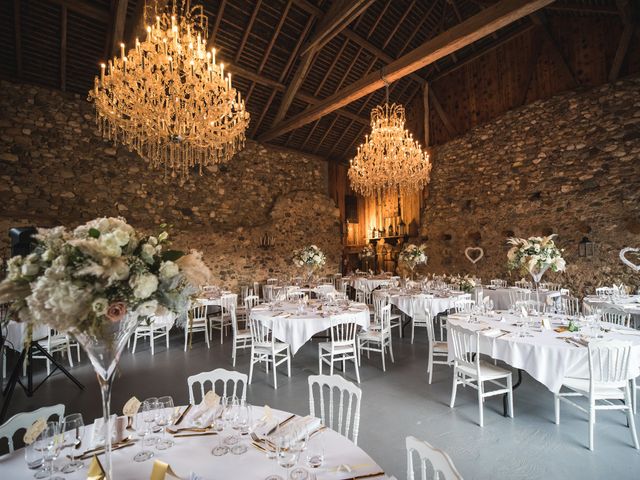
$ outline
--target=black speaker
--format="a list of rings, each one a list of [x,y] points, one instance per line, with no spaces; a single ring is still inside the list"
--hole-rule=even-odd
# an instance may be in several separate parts
[[[11,241],[11,256],[21,255],[25,256],[32,252],[36,243],[34,236],[37,232],[37,228],[30,226],[32,227],[17,227],[9,229],[9,234]]]

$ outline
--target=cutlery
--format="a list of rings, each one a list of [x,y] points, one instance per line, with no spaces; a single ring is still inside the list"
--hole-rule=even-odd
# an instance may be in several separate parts
[[[260,445],[254,442],[252,442],[252,446],[262,452],[266,453],[269,451]]]
[[[181,414],[174,424],[175,425],[179,425],[184,419],[186,415],[192,407],[192,404],[189,404]]]
[[[216,435],[219,433],[215,432],[209,431],[208,432],[190,433],[186,433],[178,434],[174,435],[174,438],[192,437],[203,436],[207,436]]]
[[[569,339],[567,338],[565,338],[564,341],[569,344],[575,347],[579,347],[581,346],[576,343],[575,343]]]
[[[296,416],[297,415],[293,414],[272,428],[266,435],[267,436],[269,436],[275,432],[277,428],[282,427]]]
[[[321,427],[310,434],[308,438],[310,439],[318,435],[328,428],[325,426],[323,426]]]
[[[357,480],[375,477],[382,476],[386,474],[382,471],[379,472],[373,473],[356,476],[351,478],[350,480]]]
[[[185,428],[171,429],[167,428],[167,432],[173,435],[178,434],[182,432],[191,432],[202,433],[209,432],[211,431],[211,427],[183,427]]]
[[[119,446],[125,445],[136,442],[130,438],[132,437],[130,436],[112,444],[112,448],[121,447]],[[82,455],[90,454],[101,450],[104,450],[104,445],[102,446],[91,449],[85,451]]]
[[[82,460],[85,460],[95,455],[103,455],[105,450],[103,446],[102,448],[90,450],[85,452],[81,455],[75,458]],[[112,447],[112,451],[113,451],[132,446],[136,443],[133,440],[123,444],[116,444]]]

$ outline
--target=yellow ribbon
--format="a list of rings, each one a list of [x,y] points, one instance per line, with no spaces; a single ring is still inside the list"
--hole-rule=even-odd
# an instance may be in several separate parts
[[[92,458],[87,475],[87,480],[106,480],[106,474],[101,464],[96,455],[95,454]]]
[[[169,464],[166,463],[159,460],[156,460],[154,463],[151,475],[151,480],[165,480],[166,476],[168,475],[175,478],[180,478],[171,468]]]

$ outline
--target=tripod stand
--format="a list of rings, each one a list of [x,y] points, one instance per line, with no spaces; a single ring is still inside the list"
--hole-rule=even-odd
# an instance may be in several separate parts
[[[4,399],[0,413],[0,423],[4,422],[8,409],[9,405],[17,384],[20,384],[28,397],[31,397],[40,386],[58,369],[73,382],[81,390],[85,388],[76,378],[36,341],[30,343],[29,347],[23,347],[16,364],[9,377],[7,385],[3,392]],[[33,354],[34,350],[52,362],[54,368],[51,371],[39,384],[34,387],[33,376]],[[20,370],[26,358],[27,360],[27,384],[25,386],[20,378]],[[0,329],[0,353],[5,347],[5,343],[6,339]]]

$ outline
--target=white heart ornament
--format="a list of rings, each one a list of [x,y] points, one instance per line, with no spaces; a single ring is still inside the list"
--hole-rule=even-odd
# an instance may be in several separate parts
[[[475,264],[484,256],[484,252],[483,248],[479,247],[467,247],[464,252],[464,253],[466,257],[471,263]],[[473,252],[476,252],[475,256],[471,256]]]
[[[620,251],[619,256],[622,262],[636,271],[640,271],[640,264],[634,264],[633,262],[626,258],[626,254],[629,252],[636,253],[640,253],[640,248],[639,248],[628,247],[624,248]]]

